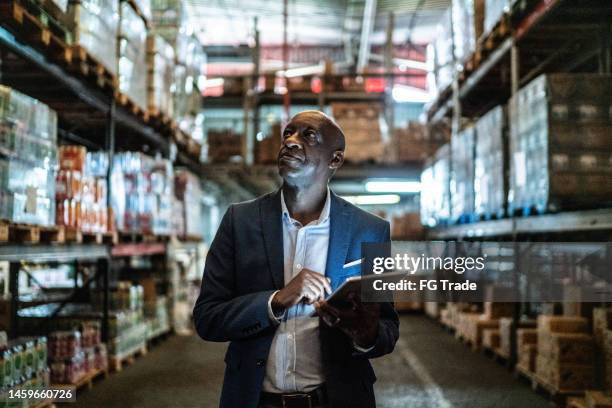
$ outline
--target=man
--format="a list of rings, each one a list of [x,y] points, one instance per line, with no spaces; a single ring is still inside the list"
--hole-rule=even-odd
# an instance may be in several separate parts
[[[193,312],[197,332],[206,341],[231,341],[225,357],[226,369],[220,406],[233,408],[306,407],[375,407],[373,384],[376,378],[368,359],[391,353],[398,337],[398,317],[390,304],[362,303],[357,295],[351,299],[352,308],[336,309],[323,300],[349,276],[359,275],[361,254],[361,242],[389,242],[390,230],[387,222],[348,203],[329,190],[327,183],[344,161],[345,136],[332,119],[319,111],[306,111],[294,116],[283,131],[277,167],[284,182],[280,190],[248,202],[232,205],[225,214],[207,256],[200,294]]]

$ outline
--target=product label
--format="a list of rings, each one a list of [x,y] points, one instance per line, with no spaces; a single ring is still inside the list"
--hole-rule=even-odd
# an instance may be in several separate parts
[[[37,190],[35,187],[29,186],[26,189],[26,200],[25,211],[26,213],[35,214],[37,209]]]

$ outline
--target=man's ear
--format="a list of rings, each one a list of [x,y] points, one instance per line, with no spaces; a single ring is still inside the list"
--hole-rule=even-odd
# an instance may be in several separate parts
[[[344,151],[340,150],[337,150],[332,153],[332,157],[329,164],[329,168],[335,170],[339,168],[343,165],[344,161]]]

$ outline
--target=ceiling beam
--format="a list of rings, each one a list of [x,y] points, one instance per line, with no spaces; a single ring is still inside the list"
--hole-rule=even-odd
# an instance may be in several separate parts
[[[376,0],[366,0],[363,17],[360,43],[357,66],[357,71],[361,73],[367,65],[369,60],[370,46],[370,36],[372,32],[376,15]]]

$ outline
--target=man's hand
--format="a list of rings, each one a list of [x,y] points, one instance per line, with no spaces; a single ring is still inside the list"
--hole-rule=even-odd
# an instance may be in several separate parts
[[[326,277],[319,273],[306,269],[302,269],[285,287],[277,292],[272,299],[271,304],[274,313],[278,314],[295,305],[304,299],[309,305],[318,300],[323,299],[326,293],[331,293],[331,287],[329,282]]]
[[[380,316],[380,305],[377,303],[370,303],[364,304],[356,293],[352,293],[348,296],[351,306],[347,308],[337,308],[330,305],[325,301],[319,301],[315,303],[315,308],[318,314],[328,326],[339,328],[351,338],[357,346],[364,348],[372,347],[376,342],[378,331]]]

